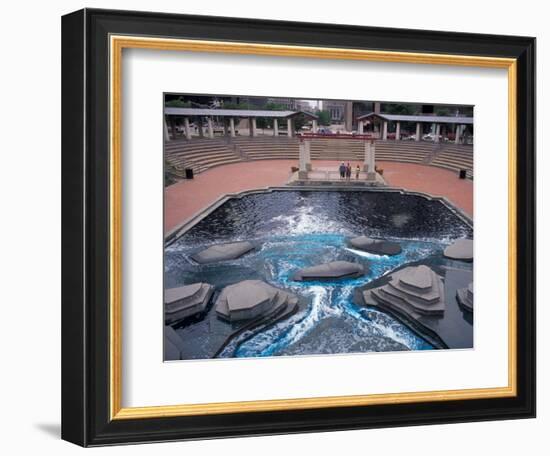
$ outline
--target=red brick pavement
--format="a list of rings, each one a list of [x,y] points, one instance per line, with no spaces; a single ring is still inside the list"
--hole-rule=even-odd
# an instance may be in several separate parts
[[[297,166],[297,160],[258,160],[227,165],[214,168],[198,175],[192,180],[181,181],[165,189],[165,232],[168,232],[217,199],[224,194],[264,187],[284,185],[289,179],[291,166]],[[392,162],[377,162],[377,166],[384,169],[384,177],[389,185],[446,197],[469,215],[473,215],[473,182],[469,180],[459,180],[456,173],[431,166]],[[313,161],[313,167],[338,166],[339,162],[329,161]]]

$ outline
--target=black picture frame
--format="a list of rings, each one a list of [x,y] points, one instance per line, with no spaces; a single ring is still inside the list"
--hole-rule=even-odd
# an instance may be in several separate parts
[[[62,22],[62,438],[82,446],[289,433],[310,432],[507,419],[535,417],[535,60],[535,38],[489,35],[216,17],[89,9],[85,9],[64,16]],[[110,419],[109,282],[109,38],[112,34],[246,42],[455,55],[503,57],[517,59],[517,221],[517,295],[517,395],[513,397],[292,410],[115,420]]]

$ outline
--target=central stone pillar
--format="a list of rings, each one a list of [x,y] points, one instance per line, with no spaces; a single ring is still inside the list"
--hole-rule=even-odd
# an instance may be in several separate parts
[[[388,127],[388,123],[389,122],[385,121],[383,123],[383,129],[382,138],[385,142],[387,139]]]
[[[344,113],[345,119],[345,127],[346,131],[351,132],[353,127],[353,102],[351,101],[346,101],[345,104]]]
[[[213,139],[214,137],[213,125],[212,118],[210,117],[208,117],[208,135],[210,139]]]
[[[434,140],[435,143],[439,143],[440,141],[440,137],[439,139],[440,133],[440,124],[436,124]]]
[[[312,124],[312,133],[317,133],[318,129],[317,119],[313,119]]]
[[[358,124],[358,134],[362,135],[364,130],[364,123],[363,121],[359,121]]]
[[[230,135],[231,137],[235,137],[235,125],[234,118],[230,118]]]
[[[421,140],[421,124],[419,121],[416,125],[416,132],[415,141],[417,141],[417,142]]]
[[[311,141],[305,139],[304,144],[305,156],[306,164],[306,168],[307,172],[312,170],[311,157],[311,152],[310,148],[311,144]]]
[[[250,136],[255,137],[257,136],[256,127],[256,119],[255,117],[251,117],[250,119],[249,117],[249,124]]]
[[[372,141],[366,141],[364,151],[364,162],[363,169],[367,174],[367,180],[376,180],[375,163],[375,143]]]
[[[278,129],[278,120],[279,119],[275,118],[273,120],[273,133],[274,137],[278,137],[279,134]]]
[[[287,118],[287,135],[288,137],[292,137],[293,136],[292,127],[292,120],[291,118]]]
[[[460,143],[461,125],[457,124],[455,132],[455,144],[459,144]]]
[[[399,120],[396,124],[395,140],[400,140],[400,123]]]
[[[308,170],[307,169],[307,165],[306,148],[305,143],[301,141],[299,144],[299,165],[298,178],[301,179],[307,179]]]
[[[189,119],[190,118],[186,117],[184,119],[184,128],[186,139],[190,140],[191,138],[191,133],[190,128]]]

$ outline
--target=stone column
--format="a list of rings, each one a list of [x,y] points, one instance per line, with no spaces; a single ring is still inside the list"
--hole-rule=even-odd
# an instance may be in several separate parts
[[[203,123],[203,119],[204,118],[201,117],[197,118],[199,133],[199,135],[202,139],[204,136],[204,130]]]
[[[273,133],[274,137],[278,137],[279,133],[278,132],[278,120],[277,118],[273,118]]]
[[[369,167],[371,150],[371,142],[369,141],[365,141],[364,146],[364,156],[363,171],[367,172],[369,171]]]
[[[360,120],[359,122],[358,120],[358,134],[362,135],[364,130],[364,122]]]
[[[186,138],[189,140],[191,139],[191,133],[190,128],[189,119],[190,118],[186,117],[184,119],[184,129]]]
[[[251,136],[255,137],[257,136],[256,125],[256,119],[257,118],[253,117],[249,119],[250,133]]]
[[[459,124],[457,124],[455,132],[455,144],[459,144],[460,143],[461,125]]]
[[[165,141],[170,141],[171,138],[170,137],[167,122],[165,117],[164,122],[164,135]]]
[[[311,141],[305,139],[304,144],[305,156],[306,164],[306,168],[307,172],[312,170],[311,158],[311,154],[310,149]]]
[[[306,148],[304,142],[300,141],[299,146],[299,168],[298,175],[299,179],[307,179],[307,167],[306,152]]]
[[[318,120],[314,119],[312,121],[312,133],[317,133],[318,129],[317,121]]]
[[[387,140],[388,124],[387,120],[386,122],[385,120],[383,123],[383,129],[382,138],[385,142]]]
[[[230,120],[230,135],[231,137],[235,137],[235,125],[234,118],[231,117]]]
[[[353,102],[348,100],[345,104],[344,114],[345,118],[345,127],[346,131],[350,132],[352,131],[353,123]]]
[[[416,132],[415,141],[420,141],[421,139],[421,124],[419,121],[416,125]]]
[[[400,123],[399,120],[396,124],[395,140],[400,140]]]
[[[287,135],[288,137],[292,137],[293,136],[292,127],[292,120],[289,116],[289,118],[287,118]]]
[[[375,143],[372,141],[365,141],[365,149],[363,170],[367,173],[367,180],[376,180],[375,165]]]
[[[439,143],[440,141],[439,137],[440,133],[440,124],[436,124],[434,140],[435,143]]]
[[[169,117],[168,121],[169,125],[169,130],[171,133],[172,140],[177,138],[177,134],[175,122],[173,118],[174,117]]]
[[[208,117],[208,135],[210,139],[213,139],[214,137],[213,125],[212,118],[210,117]]]

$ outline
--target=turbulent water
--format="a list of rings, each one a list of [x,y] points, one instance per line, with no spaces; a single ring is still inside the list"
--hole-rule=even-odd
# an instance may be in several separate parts
[[[304,304],[299,312],[250,338],[228,346],[220,356],[235,356],[242,357],[430,349],[430,345],[387,314],[353,304],[354,290],[400,266],[416,261],[440,258],[443,248],[454,239],[472,236],[472,229],[441,203],[416,196],[377,192],[278,191],[273,193],[257,194],[231,200],[216,210],[166,249],[165,260],[165,281],[167,287],[200,281],[212,283],[218,288],[249,278],[258,278],[299,295]],[[364,277],[332,282],[297,282],[292,280],[293,273],[300,268],[335,260],[346,260],[364,264],[367,272]],[[209,244],[247,239],[259,246],[254,252],[234,261],[199,266],[189,259],[190,253]],[[397,256],[375,256],[347,247],[347,239],[358,234],[400,241],[403,251]],[[180,331],[182,338],[194,337],[193,344],[200,343],[196,338],[209,338],[208,325],[199,331]]]

